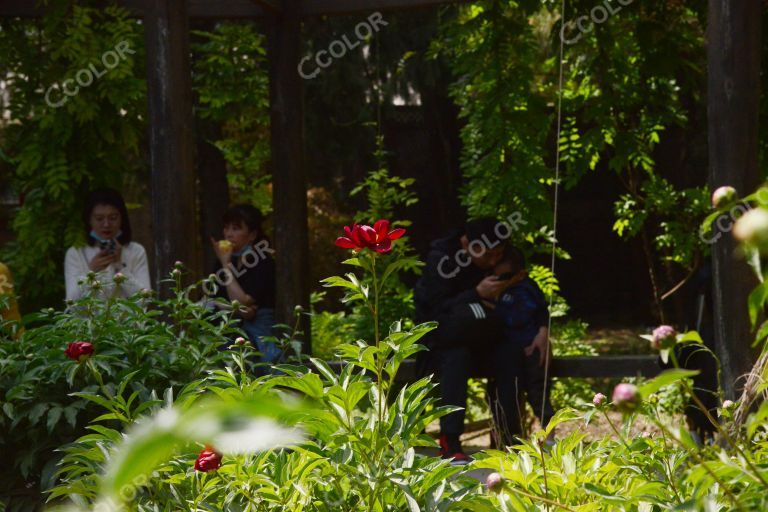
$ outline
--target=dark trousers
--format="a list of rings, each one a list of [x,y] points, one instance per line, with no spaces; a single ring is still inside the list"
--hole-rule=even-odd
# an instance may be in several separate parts
[[[422,367],[425,371],[437,373],[442,405],[461,406],[461,410],[442,417],[440,421],[442,434],[457,436],[463,433],[468,392],[467,382],[470,377],[485,377],[489,379],[488,395],[500,444],[512,444],[514,437],[520,437],[524,431],[521,421],[523,403],[521,399],[524,391],[538,416],[541,412],[542,398],[545,394],[544,371],[538,365],[538,351],[526,359],[522,346],[504,342],[502,324],[490,314],[485,318],[477,319],[470,306],[463,304],[438,321],[440,327],[425,341],[431,352],[424,353],[425,363]],[[541,425],[546,425],[552,415],[552,408],[549,402],[547,386],[545,411]]]
[[[441,405],[453,405],[463,409],[442,417],[440,421],[442,434],[458,436],[464,432],[465,410],[467,403],[467,380],[471,377],[483,376],[489,379],[487,394],[496,428],[497,444],[512,444],[515,437],[521,437],[524,431],[522,423],[524,405],[523,394],[527,395],[527,400],[537,416],[541,415],[543,400],[544,413],[540,420],[544,427],[554,414],[549,398],[550,386],[545,386],[544,369],[538,365],[538,351],[529,357],[525,356],[522,347],[507,343],[497,343],[479,350],[466,347],[454,347],[435,350],[433,354],[438,364],[438,378],[440,387]]]

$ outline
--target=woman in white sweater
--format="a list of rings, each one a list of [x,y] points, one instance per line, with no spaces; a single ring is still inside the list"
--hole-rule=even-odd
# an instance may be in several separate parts
[[[85,206],[83,220],[88,232],[88,244],[81,247],[69,247],[65,257],[66,300],[76,300],[87,294],[89,287],[84,284],[87,274],[92,271],[101,284],[101,289],[97,296],[104,298],[112,296],[128,297],[143,289],[150,289],[150,278],[145,249],[139,244],[131,240],[131,228],[124,200],[117,191],[110,189],[103,189],[91,193]],[[126,277],[120,285],[115,285],[114,276],[119,273]]]

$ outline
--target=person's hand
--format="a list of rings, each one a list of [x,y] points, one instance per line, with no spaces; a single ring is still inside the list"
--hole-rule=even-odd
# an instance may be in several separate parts
[[[89,269],[94,272],[99,272],[103,270],[109,266],[114,260],[114,255],[102,250],[93,257],[89,263]]]
[[[541,328],[531,344],[527,347],[524,350],[526,357],[530,357],[537,349],[539,352],[539,366],[543,367],[546,361],[549,348],[548,329],[546,328]]]
[[[504,281],[506,284],[506,286],[510,286],[518,283],[525,279],[527,276],[527,271],[523,270],[521,270],[516,274],[509,279]]]
[[[481,298],[489,300],[496,300],[503,290],[509,286],[509,281],[499,281],[496,276],[488,276],[481,281],[476,287],[476,291]]]
[[[259,306],[253,305],[252,306],[246,307],[245,308],[240,310],[240,315],[243,319],[248,320],[249,320],[255,317]]]
[[[112,255],[112,264],[115,264],[116,271],[122,271],[122,250],[123,246],[119,242],[115,241],[115,246],[114,251]]]
[[[210,238],[212,245],[213,249],[222,266],[226,268],[231,258],[232,250],[231,246],[222,247],[217,240],[213,237]]]

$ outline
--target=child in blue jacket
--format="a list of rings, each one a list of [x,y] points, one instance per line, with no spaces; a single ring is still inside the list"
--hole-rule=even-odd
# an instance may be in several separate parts
[[[549,312],[547,302],[543,293],[536,283],[530,277],[526,278],[506,288],[499,296],[497,301],[491,306],[503,324],[504,334],[502,342],[519,347],[519,359],[510,362],[510,370],[517,374],[520,391],[525,391],[529,403],[537,416],[541,415],[543,406],[543,415],[540,419],[542,427],[546,426],[553,414],[549,396],[550,386],[545,384],[545,365],[547,360]],[[501,260],[494,269],[494,273],[502,279],[525,270],[525,260],[522,252],[512,246],[507,246]],[[522,410],[522,402],[518,406]]]

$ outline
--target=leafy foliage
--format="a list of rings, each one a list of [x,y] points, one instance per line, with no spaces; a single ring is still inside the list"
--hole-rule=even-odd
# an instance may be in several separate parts
[[[39,23],[6,18],[0,21],[0,51],[5,57],[3,67],[5,86],[12,101],[8,106],[12,122],[3,128],[2,151],[12,171],[12,184],[25,203],[12,220],[17,239],[4,250],[4,259],[12,264],[23,299],[28,306],[54,303],[53,297],[62,297],[61,263],[64,249],[85,240],[79,211],[87,191],[99,186],[121,186],[127,176],[141,176],[140,146],[146,126],[146,88],[144,74],[143,38],[140,25],[121,7],[95,8],[85,2],[72,6],[63,1],[51,1],[51,13]],[[113,69],[104,68],[103,56],[122,44],[126,49]],[[91,73],[92,83],[87,87],[66,82],[78,77],[78,72]],[[65,83],[70,91],[77,87],[77,94],[67,98],[62,92]],[[87,77],[83,74],[79,81],[87,84]]]
[[[246,23],[218,23],[211,32],[197,31],[193,33],[201,40],[193,45],[193,51],[198,58],[194,60],[193,71],[194,86],[199,102],[198,114],[200,118],[221,125],[221,139],[213,141],[228,163],[227,177],[233,197],[233,202],[253,204],[266,214],[272,210],[270,181],[271,177],[267,164],[270,158],[269,84],[267,70],[265,37],[259,33],[254,25]]]
[[[233,353],[233,364],[186,386],[175,401],[175,408],[158,411],[155,420],[137,428],[122,442],[119,431],[102,428],[98,418],[89,427],[92,432],[65,448],[61,484],[51,492],[52,499],[67,497],[76,504],[130,501],[140,511],[173,504],[192,510],[244,509],[257,510],[385,510],[447,510],[461,505],[481,510],[492,510],[488,499],[477,492],[478,482],[460,475],[461,468],[415,452],[415,448],[435,445],[434,439],[422,433],[427,424],[453,409],[434,406],[433,385],[427,377],[398,389],[393,385],[402,361],[423,349],[417,342],[436,325],[428,323],[404,330],[399,322],[393,323],[385,337],[379,329],[379,295],[397,270],[413,262],[364,252],[346,263],[372,276],[370,287],[352,273],[325,279],[325,284],[345,289],[347,301],[362,302],[373,317],[375,337],[370,344],[362,340],[339,346],[343,366],[335,371],[320,359],[311,359],[312,369],[296,364],[278,365],[274,374],[253,379],[247,370],[245,348]],[[291,449],[268,449],[259,455],[253,448],[242,451],[224,449],[225,462],[216,473],[200,474],[191,470],[192,441],[222,443],[221,431],[228,429],[230,447],[242,447],[244,440],[262,438],[267,428],[263,425],[237,430],[249,415],[237,410],[244,402],[252,411],[301,427],[307,434],[307,440],[291,443]],[[286,391],[297,393],[313,404],[305,409],[286,409]],[[188,453],[177,457],[167,444],[174,444]],[[107,408],[114,407],[109,400],[100,399]]]
[[[640,236],[660,309],[660,295],[694,269],[707,251],[707,245],[688,226],[702,217],[706,209],[701,169],[706,165],[705,143],[696,127],[705,119],[701,100],[705,59],[703,17],[706,4],[690,1],[614,6],[609,20],[582,32],[571,21],[597,7],[589,0],[568,2],[567,19],[560,19],[559,2],[486,0],[462,8],[457,18],[444,24],[441,36],[433,42],[432,55],[444,57],[458,78],[451,91],[466,122],[462,130],[462,168],[466,181],[462,198],[471,215],[506,215],[517,211],[528,224],[514,237],[534,243],[547,240],[547,232],[553,221],[551,200],[557,147],[560,151],[562,186],[567,190],[577,187],[582,178],[593,172],[612,173],[626,192],[617,200],[615,231],[624,238]],[[559,86],[559,54],[563,24],[564,52],[562,92]],[[557,140],[557,101],[562,100],[562,130]],[[674,150],[685,141],[687,154]]]
[[[222,356],[217,349],[225,337],[236,334],[230,315],[222,312],[213,316],[187,298],[191,290],[177,287],[175,297],[167,302],[159,302],[144,294],[128,299],[111,299],[105,302],[90,296],[72,304],[64,311],[47,310],[31,316],[28,327],[20,340],[0,340],[0,401],[2,408],[0,419],[0,445],[13,463],[3,468],[3,496],[31,481],[45,491],[53,482],[53,469],[58,458],[52,451],[77,437],[88,422],[97,417],[108,424],[131,421],[148,406],[132,406],[152,399],[155,391],[171,386],[180,386],[200,376],[204,369],[217,365]],[[70,342],[88,340],[95,346],[96,353],[87,363],[78,364],[65,357],[64,350]],[[98,410],[104,407],[110,411],[99,416]],[[122,402],[120,397],[124,391],[129,395]]]

